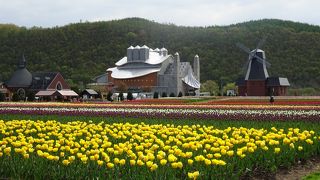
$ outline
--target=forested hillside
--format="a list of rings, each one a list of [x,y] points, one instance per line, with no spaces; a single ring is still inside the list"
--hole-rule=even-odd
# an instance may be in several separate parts
[[[45,28],[27,28],[4,24],[0,26],[0,80],[5,81],[10,77],[23,53],[27,59],[29,71],[60,71],[64,77],[75,84],[90,82],[91,78],[104,73],[107,68],[113,66],[115,62],[126,55],[126,49],[131,45],[146,45],[152,48],[167,48],[172,55],[177,51],[181,54],[181,61],[192,61],[195,54],[199,54],[201,67],[201,82],[211,79],[220,82],[232,82],[239,76],[244,74],[244,66],[249,56],[235,45],[239,41],[251,49],[255,48],[261,38],[268,37],[262,49],[266,51],[267,60],[272,64],[268,71],[271,76],[283,76],[288,78],[293,87],[320,87],[320,27],[311,25],[278,20],[267,20],[253,21],[227,26],[197,27],[183,27],[170,24],[162,24],[138,18],[129,18],[127,19],[104,22],[84,23],[71,24],[63,27]]]

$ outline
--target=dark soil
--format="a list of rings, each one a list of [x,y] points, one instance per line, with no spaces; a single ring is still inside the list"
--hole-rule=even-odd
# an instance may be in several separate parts
[[[318,157],[314,157],[307,160],[298,161],[297,163],[288,169],[289,168],[281,168],[275,173],[266,173],[259,171],[258,171],[251,176],[245,176],[240,179],[261,180],[259,179],[267,180],[299,180],[308,175],[312,173],[320,171],[320,156],[316,156]]]

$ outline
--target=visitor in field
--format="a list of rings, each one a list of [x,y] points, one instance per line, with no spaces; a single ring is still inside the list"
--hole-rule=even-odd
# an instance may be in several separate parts
[[[270,100],[269,100],[271,105],[275,104],[274,103],[274,97],[272,96],[270,96]]]

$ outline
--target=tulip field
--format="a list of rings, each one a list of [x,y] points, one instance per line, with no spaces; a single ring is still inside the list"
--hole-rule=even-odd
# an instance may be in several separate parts
[[[319,156],[320,150],[320,106],[313,104],[294,105],[286,104],[278,105],[256,104],[242,105],[238,104],[188,103],[177,101],[171,104],[147,103],[44,103],[0,103],[0,179],[27,179],[183,179],[236,179],[258,175],[265,177],[274,174],[281,168],[288,168],[300,161],[306,160],[312,157]]]

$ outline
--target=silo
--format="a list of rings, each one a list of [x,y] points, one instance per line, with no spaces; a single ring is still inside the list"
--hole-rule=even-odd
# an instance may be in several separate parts
[[[129,62],[133,60],[133,48],[134,50],[133,46],[130,46],[127,50],[127,62]]]
[[[133,61],[138,61],[140,58],[140,53],[139,55],[140,51],[139,53],[140,49],[140,46],[137,45],[133,50]]]

